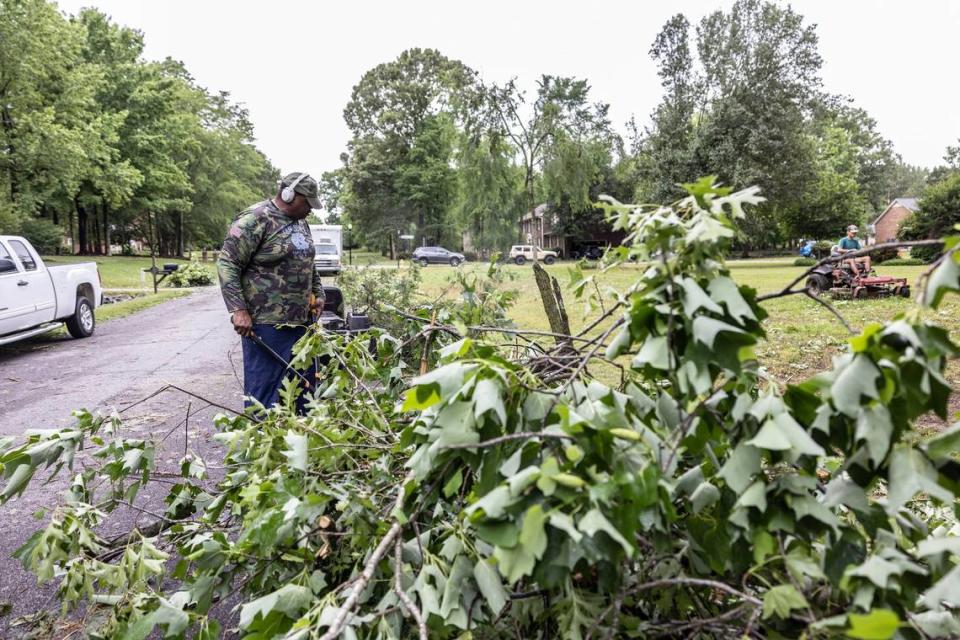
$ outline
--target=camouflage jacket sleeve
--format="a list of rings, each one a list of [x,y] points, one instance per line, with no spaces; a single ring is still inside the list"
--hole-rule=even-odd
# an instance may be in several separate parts
[[[255,214],[244,214],[233,222],[223,244],[218,263],[218,272],[222,294],[228,311],[232,312],[248,308],[242,289],[242,274],[260,245],[264,231]]]

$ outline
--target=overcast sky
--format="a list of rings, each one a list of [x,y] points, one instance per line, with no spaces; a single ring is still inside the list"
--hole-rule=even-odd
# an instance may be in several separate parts
[[[658,31],[671,14],[682,11],[693,24],[712,10],[728,8],[733,2],[692,0],[655,3],[646,2],[485,0],[481,2],[420,1],[344,2],[221,0],[61,0],[58,5],[71,15],[84,6],[96,6],[119,23],[144,31],[148,59],[181,59],[200,84],[212,90],[225,90],[249,109],[260,147],[283,172],[305,170],[316,173],[335,168],[350,136],[341,113],[362,73],[412,47],[433,48],[476,69],[486,81],[503,81],[517,75],[521,86],[532,88],[540,74],[567,75],[589,79],[594,100],[610,102],[612,119],[619,128],[632,115],[645,125],[661,94],[656,70],[646,53]],[[907,163],[929,166],[940,164],[946,147],[960,139],[960,87],[955,70],[960,54],[960,0],[858,0],[801,0],[792,4],[808,21],[818,25],[825,87],[831,92],[849,95],[872,115]]]

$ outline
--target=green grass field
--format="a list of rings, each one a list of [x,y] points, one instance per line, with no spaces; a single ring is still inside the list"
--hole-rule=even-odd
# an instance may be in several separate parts
[[[769,315],[765,323],[768,338],[756,349],[761,363],[782,382],[797,382],[829,367],[832,358],[844,349],[850,336],[845,328],[825,308],[801,295],[767,301],[762,305]],[[792,266],[792,258],[780,259],[738,260],[728,263],[734,279],[757,290],[760,294],[776,292],[804,272],[805,268]],[[519,298],[510,315],[519,327],[549,330],[530,266],[507,265],[504,270],[516,277],[509,285],[520,292]],[[857,332],[871,322],[890,320],[897,314],[913,307],[914,299],[890,298],[859,301],[832,301]],[[431,266],[422,270],[424,299],[433,298],[447,291],[453,296],[454,290],[451,267]],[[607,287],[624,288],[638,276],[642,267],[626,265],[609,271],[587,270],[586,275],[594,274],[602,293]],[[955,296],[946,302],[938,312],[926,312],[931,320],[948,328],[956,340],[960,340],[960,300]],[[573,331],[577,331],[598,315],[584,316],[584,305],[568,293],[565,300]],[[886,267],[877,267],[878,274],[907,278],[915,291],[917,279],[927,267],[913,266]],[[560,263],[546,268],[565,288],[570,284],[569,264]],[[960,388],[960,367],[955,363],[948,369],[948,376],[956,387]],[[466,269],[483,269],[486,265],[470,264]]]
[[[43,256],[44,262],[51,266],[83,262],[96,262],[100,273],[102,286],[107,289],[116,288],[139,288],[141,284],[141,270],[152,266],[150,257],[130,256]],[[187,260],[172,258],[157,258],[157,265],[162,268],[163,263],[169,263],[188,264]],[[152,282],[149,274],[145,274],[144,282],[148,288],[152,288]],[[209,267],[213,268],[214,263],[208,262]]]

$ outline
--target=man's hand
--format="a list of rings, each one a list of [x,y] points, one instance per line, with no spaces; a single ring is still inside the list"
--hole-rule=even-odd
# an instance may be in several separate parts
[[[249,337],[253,332],[252,324],[253,326],[252,318],[248,310],[244,309],[239,309],[241,310],[234,311],[231,317],[231,321],[235,330],[240,336]]]
[[[311,315],[314,318],[318,318],[322,313],[324,306],[325,299],[321,298],[317,298],[315,295],[311,294],[308,302]]]

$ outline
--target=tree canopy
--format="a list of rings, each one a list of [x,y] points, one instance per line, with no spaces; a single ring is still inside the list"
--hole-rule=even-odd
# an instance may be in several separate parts
[[[217,245],[232,214],[272,190],[278,173],[253,143],[253,128],[245,110],[231,101],[228,93],[211,93],[197,85],[185,67],[175,60],[144,61],[142,33],[113,23],[103,14],[90,8],[69,19],[58,12],[55,4],[41,0],[0,0],[0,144],[6,151],[0,159],[0,233],[23,232],[36,237],[55,229],[71,240],[73,251],[98,254],[133,237],[147,239],[147,215],[156,219],[156,245],[162,254],[182,254],[186,244]]]

